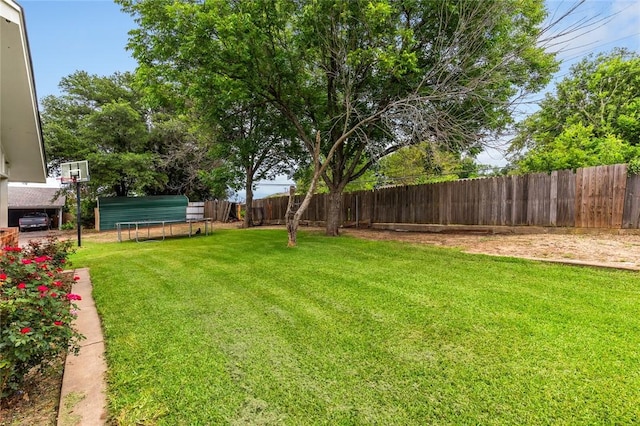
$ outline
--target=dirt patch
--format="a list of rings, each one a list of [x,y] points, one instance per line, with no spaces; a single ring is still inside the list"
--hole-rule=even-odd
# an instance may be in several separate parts
[[[56,424],[63,371],[64,357],[60,357],[49,371],[44,375],[36,373],[28,376],[21,392],[3,401],[0,405],[0,426],[27,426],[38,425],[47,426]]]
[[[437,246],[456,247],[467,253],[474,253],[578,264],[587,264],[628,269],[640,270],[640,235],[622,235],[602,233],[584,235],[568,234],[485,235],[461,234],[451,234],[385,231],[356,229],[346,229],[343,234],[362,238],[378,240],[394,240],[420,244],[427,244]]]

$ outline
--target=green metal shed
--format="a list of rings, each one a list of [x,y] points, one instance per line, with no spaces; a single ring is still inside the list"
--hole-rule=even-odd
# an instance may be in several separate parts
[[[98,210],[100,231],[116,229],[116,223],[121,222],[167,221],[186,221],[187,214],[188,198],[183,195],[169,195],[167,196],[123,197],[108,197],[98,198]]]

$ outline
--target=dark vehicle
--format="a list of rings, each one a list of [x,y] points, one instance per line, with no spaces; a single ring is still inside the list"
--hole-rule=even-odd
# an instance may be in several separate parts
[[[23,217],[19,218],[19,229],[21,232],[26,230],[33,229],[49,229],[51,224],[50,219],[46,213],[42,212],[33,212],[31,213],[26,213]]]

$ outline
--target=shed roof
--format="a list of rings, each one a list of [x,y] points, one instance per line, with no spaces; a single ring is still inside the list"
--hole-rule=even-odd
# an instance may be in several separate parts
[[[65,204],[66,197],[62,195],[53,200],[59,188],[45,188],[13,186],[8,186],[8,204],[9,208],[22,208],[26,209],[31,208],[62,208]]]

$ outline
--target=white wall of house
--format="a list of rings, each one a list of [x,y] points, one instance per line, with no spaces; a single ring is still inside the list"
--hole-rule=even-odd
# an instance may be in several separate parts
[[[0,0],[0,227],[6,227],[8,219],[8,202],[7,187],[9,181],[34,182],[45,182],[47,173],[35,85],[23,11],[19,4],[12,0]]]

